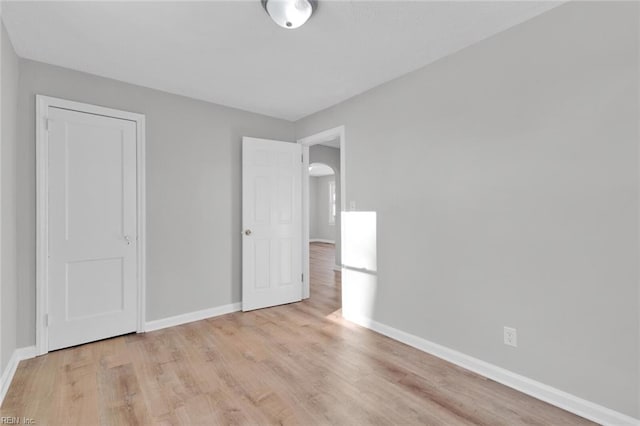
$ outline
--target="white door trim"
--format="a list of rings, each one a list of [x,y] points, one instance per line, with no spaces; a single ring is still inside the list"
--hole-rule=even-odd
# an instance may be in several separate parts
[[[302,299],[309,298],[310,294],[310,286],[309,279],[310,275],[309,256],[309,169],[309,148],[310,146],[334,140],[338,138],[340,142],[340,167],[341,211],[346,211],[346,143],[345,126],[341,125],[297,140],[303,147],[302,193],[302,201],[303,205],[302,216],[303,231],[302,242],[303,269],[304,273],[302,289]],[[341,242],[343,239],[343,227],[341,224]],[[342,267],[342,260],[341,259],[338,266]]]
[[[145,202],[146,198],[145,171],[145,115],[40,95],[36,95],[36,216],[37,220],[36,237],[36,349],[37,356],[48,352],[48,329],[46,325],[48,300],[48,205],[47,201],[48,185],[48,147],[47,116],[49,107],[54,107],[87,113],[132,121],[136,123],[137,191],[137,227],[138,273],[137,277],[138,293],[137,320],[137,332],[144,332],[146,304],[146,225]]]

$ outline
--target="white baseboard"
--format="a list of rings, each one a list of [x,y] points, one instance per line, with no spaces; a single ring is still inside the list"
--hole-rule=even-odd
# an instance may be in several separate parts
[[[162,319],[145,322],[145,331],[148,332],[192,322],[201,320],[226,314],[236,312],[241,310],[241,303],[234,303],[207,309],[179,315]]]
[[[331,244],[335,244],[335,242],[334,240],[322,239],[309,239],[309,242],[312,243],[316,242],[323,243]]]
[[[30,347],[19,348],[14,351],[9,361],[0,378],[0,405],[1,405],[10,386],[12,380],[15,374],[20,361],[33,358],[36,356],[36,346],[28,346]]]
[[[640,426],[640,420],[589,401],[489,363],[419,337],[367,318],[349,316],[345,319],[418,349],[433,355],[457,365],[543,401],[603,425],[620,426]]]

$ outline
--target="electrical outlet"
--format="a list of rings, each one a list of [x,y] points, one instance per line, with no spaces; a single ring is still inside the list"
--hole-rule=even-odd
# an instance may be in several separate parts
[[[514,328],[504,326],[504,344],[510,346],[517,347],[517,330]]]

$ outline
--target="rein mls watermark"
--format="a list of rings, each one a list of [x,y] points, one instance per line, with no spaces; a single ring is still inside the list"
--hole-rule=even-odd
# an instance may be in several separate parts
[[[35,419],[27,417],[15,417],[4,416],[0,417],[0,425],[20,425],[22,424],[27,425],[31,425],[36,424],[36,423]]]

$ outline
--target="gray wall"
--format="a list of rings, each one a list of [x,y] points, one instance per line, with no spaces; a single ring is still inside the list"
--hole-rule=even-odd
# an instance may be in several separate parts
[[[148,262],[147,291],[147,320],[153,320],[241,301],[241,295],[241,222],[241,136],[249,136],[294,141],[293,123],[152,90],[66,69],[21,59],[19,95],[18,201],[19,278],[20,282],[19,303],[18,346],[34,345],[35,335],[35,134],[34,126],[35,94],[41,94],[146,114],[147,134],[147,238]]]
[[[355,200],[359,210],[377,212],[378,258],[378,289],[373,315],[375,320],[457,350],[627,414],[640,418],[639,396],[638,157],[638,3],[572,2],[401,78],[295,123],[298,139],[342,124],[346,125],[348,186],[347,201]],[[519,348],[503,346],[502,335],[504,325],[518,328]]]
[[[337,211],[340,212],[342,210],[341,201],[341,186],[340,182],[341,177],[340,162],[340,149],[322,145],[314,145],[309,148],[309,163],[315,163],[313,162],[323,163],[331,167],[335,173],[334,178],[336,182]],[[340,231],[341,223],[341,217],[339,213],[336,218],[336,222],[335,227],[336,231],[334,241],[335,239],[335,265],[341,265],[341,235]]]
[[[2,34],[1,57],[1,97],[2,107],[0,158],[1,181],[1,245],[0,250],[1,276],[0,291],[1,295],[0,318],[0,373],[2,373],[16,347],[16,329],[17,313],[16,309],[17,295],[16,252],[16,171],[15,156],[17,140],[16,124],[18,77],[18,60],[3,23],[0,23]]]
[[[310,226],[309,231],[311,240],[316,239],[335,241],[337,230],[335,223],[329,224],[329,211],[330,207],[329,198],[329,186],[330,182],[335,182],[335,176],[326,176],[310,177],[310,189],[309,193],[310,199]]]

